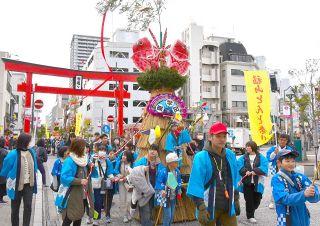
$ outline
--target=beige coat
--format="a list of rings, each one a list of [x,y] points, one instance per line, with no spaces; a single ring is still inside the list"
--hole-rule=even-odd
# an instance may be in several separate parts
[[[81,184],[81,179],[79,178],[86,178],[87,176],[86,174],[84,177],[82,167],[78,166],[76,177],[72,183],[71,184],[72,188],[69,199],[68,203],[67,208],[63,210],[62,217],[62,219],[65,219],[66,215],[71,221],[75,221],[80,219],[83,217],[85,210],[83,201],[84,197],[84,194],[83,187]],[[91,182],[91,180],[89,180],[88,184],[87,188],[88,186],[89,196],[88,194],[90,206],[89,211],[89,216],[93,218],[94,210],[93,196],[93,192]],[[89,173],[89,167],[88,169],[87,167],[88,171]]]

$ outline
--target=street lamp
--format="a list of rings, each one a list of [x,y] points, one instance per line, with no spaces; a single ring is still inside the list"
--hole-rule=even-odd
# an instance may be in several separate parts
[[[289,98],[290,102],[290,109],[291,129],[290,133],[291,141],[293,141],[293,122],[292,107],[292,100],[294,96],[294,94],[292,90],[292,87],[290,86],[285,90],[289,89],[289,90],[286,95]]]

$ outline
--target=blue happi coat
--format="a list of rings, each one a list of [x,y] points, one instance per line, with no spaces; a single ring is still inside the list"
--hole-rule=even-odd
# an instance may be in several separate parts
[[[55,160],[51,173],[52,176],[55,176],[60,177],[62,166],[62,162],[60,158],[59,158]]]
[[[271,158],[271,154],[273,153],[277,146],[275,146],[277,145],[273,146],[267,151],[266,156],[270,163],[270,173],[271,175],[275,175],[277,173],[276,169],[277,156],[275,156],[272,160]],[[293,149],[289,146],[286,146],[287,151],[288,150],[292,150]]]
[[[148,161],[147,157],[143,157],[141,158],[135,162],[134,161],[133,167],[142,166],[140,165],[144,166],[148,166]],[[162,169],[166,167],[161,163],[160,162],[157,166],[157,175],[161,170]]]
[[[17,196],[18,189],[20,176],[21,160],[21,153],[15,149],[10,152],[7,155],[4,160],[1,172],[0,171],[0,176],[5,177],[6,177],[7,181],[6,185],[7,193],[8,197],[12,200],[15,200]],[[33,159],[34,165],[34,180],[33,193],[37,193],[37,180],[36,174],[38,169],[36,157],[36,153],[34,149],[30,149],[28,150],[31,154]]]
[[[305,198],[304,193],[307,186],[308,188],[311,184],[310,180],[304,175],[300,173],[293,172],[290,174],[285,171],[281,169],[279,169],[283,172],[294,182],[295,186],[293,187],[288,183],[289,192],[287,189],[281,175],[277,174],[273,177],[271,182],[272,192],[276,204],[277,220],[277,226],[286,226],[286,206],[290,206],[290,213],[292,224],[292,226],[310,226],[310,216],[305,203],[307,200],[311,203],[315,203],[319,201],[320,197],[318,188],[315,185],[315,196]],[[299,177],[303,188],[303,190],[299,192],[299,186],[297,182],[297,177]]]
[[[177,142],[171,132],[168,135],[166,140],[165,149],[166,151],[171,152],[175,151],[175,147],[186,143],[190,143],[192,140],[189,133],[187,129],[184,129],[180,134],[177,140]]]
[[[186,129],[185,129],[180,132],[179,137],[175,138],[175,137],[172,132],[168,133],[167,140],[166,138],[165,150],[168,152],[176,152],[179,158],[179,163],[178,161],[179,168],[181,167],[182,163],[182,152],[181,145],[183,144],[190,143],[192,140],[190,136],[189,131]]]
[[[158,174],[156,178],[156,181],[155,188],[157,192],[156,195],[156,202],[158,205],[162,205],[162,197],[160,191],[166,191],[167,195],[164,201],[163,202],[165,208],[167,205],[168,200],[169,202],[170,196],[170,188],[167,187],[168,171],[168,169],[167,168],[163,168]],[[182,183],[180,170],[177,167],[175,170],[177,177],[176,177],[178,185],[177,186],[175,190],[176,191],[176,195],[181,191],[181,187]]]
[[[266,157],[259,153],[260,157],[260,166],[258,167],[264,174],[266,177],[268,174],[268,160]],[[264,190],[264,176],[259,176],[258,185],[257,183],[257,188],[256,192],[263,194]],[[245,155],[242,155],[237,161],[237,166],[239,172],[245,165]],[[239,191],[243,193],[243,185],[242,182],[238,188]]]
[[[77,173],[78,166],[77,165],[71,157],[69,156],[64,160],[61,171],[60,180],[60,184],[58,192],[56,197],[55,204],[58,208],[63,209],[65,209],[67,206],[71,189],[71,184],[75,178],[75,177]]]
[[[195,155],[193,162],[191,173],[190,177],[187,191],[187,195],[191,198],[196,198],[203,199],[209,213],[212,213],[210,217],[213,221],[214,217],[215,201],[215,197],[213,197],[213,205],[208,203],[209,199],[209,195],[210,185],[205,191],[205,186],[210,180],[213,175],[213,169],[212,164],[209,153],[205,149]],[[229,164],[232,177],[232,188],[233,192],[237,189],[237,185],[239,178],[239,174],[237,168],[237,163],[235,154],[230,150],[226,148],[226,158]],[[235,213],[234,197],[233,193],[228,195],[232,196],[231,204],[231,208],[229,208],[229,216],[233,216]],[[214,192],[216,188],[216,184],[214,180]],[[213,209],[210,209],[209,206],[213,206]]]

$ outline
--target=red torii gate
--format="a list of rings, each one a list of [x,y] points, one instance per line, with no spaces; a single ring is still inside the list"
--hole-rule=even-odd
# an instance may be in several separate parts
[[[24,128],[24,132],[29,133],[30,131],[30,113],[25,113],[31,111],[31,96],[33,92],[38,93],[61,94],[80,96],[88,96],[116,98],[118,99],[118,121],[119,135],[123,135],[123,98],[130,98],[130,93],[124,90],[124,82],[136,82],[139,73],[115,72],[107,72],[85,71],[76,70],[54,67],[36,64],[20,61],[5,58],[1,58],[4,63],[6,71],[12,71],[26,73],[26,82],[18,84],[17,90],[20,92],[25,92],[25,105]],[[44,86],[32,85],[33,74],[36,74],[52,76],[70,78],[81,75],[83,79],[96,80],[118,81],[119,83],[118,89],[113,91],[85,90],[87,89],[78,90],[71,88],[65,88]]]

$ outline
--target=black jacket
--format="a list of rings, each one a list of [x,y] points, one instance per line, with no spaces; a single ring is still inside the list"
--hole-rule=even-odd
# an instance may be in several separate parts
[[[5,158],[8,153],[6,149],[2,148],[0,148],[0,171],[1,171],[3,163]],[[1,177],[0,175],[0,184],[6,184],[6,177]]]

